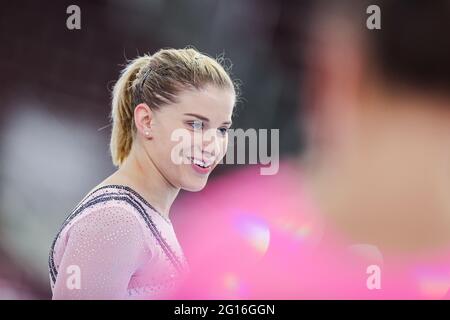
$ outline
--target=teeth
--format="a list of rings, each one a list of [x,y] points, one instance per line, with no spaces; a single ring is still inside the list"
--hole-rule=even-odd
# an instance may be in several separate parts
[[[204,161],[195,159],[192,159],[193,163],[202,167],[205,168],[209,167],[209,165],[206,165],[206,163]]]
[[[206,162],[205,161],[192,158],[191,159],[192,163],[197,165],[203,168],[209,168],[211,165],[211,163],[206,164]]]

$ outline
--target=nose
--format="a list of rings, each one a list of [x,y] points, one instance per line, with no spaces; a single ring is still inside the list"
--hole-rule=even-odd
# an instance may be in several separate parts
[[[203,146],[202,155],[203,159],[206,160],[210,160],[211,158],[215,158],[216,156],[219,152],[219,146],[217,141],[215,138],[215,140],[210,142]]]
[[[215,158],[220,152],[220,139],[219,139],[214,135],[210,135],[204,138],[202,149],[202,155],[204,160],[210,160],[211,158]]]

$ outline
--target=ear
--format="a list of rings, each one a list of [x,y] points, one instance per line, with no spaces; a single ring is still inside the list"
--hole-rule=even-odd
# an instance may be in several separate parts
[[[137,131],[138,135],[142,135],[143,137],[147,139],[151,139],[153,137],[152,128],[153,112],[148,105],[144,103],[140,103],[135,107],[134,112],[134,118]]]

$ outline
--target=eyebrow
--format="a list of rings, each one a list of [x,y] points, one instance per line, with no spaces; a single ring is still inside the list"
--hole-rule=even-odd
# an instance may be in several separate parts
[[[211,121],[209,119],[201,115],[196,114],[192,113],[184,113],[184,115],[191,116],[195,117],[203,121],[207,122]],[[230,125],[233,123],[230,121],[226,121],[221,124],[225,125]]]

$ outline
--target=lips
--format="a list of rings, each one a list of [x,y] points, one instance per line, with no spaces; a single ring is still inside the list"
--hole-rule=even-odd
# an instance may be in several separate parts
[[[212,166],[214,162],[215,161],[207,161],[198,159],[191,157],[190,158],[191,163],[192,163],[199,166],[203,168],[208,168]]]
[[[196,172],[201,174],[205,174],[209,173],[212,169],[213,161],[209,161],[207,162],[203,160],[195,159],[197,158],[190,157],[191,165]]]

